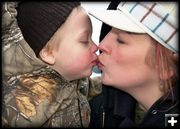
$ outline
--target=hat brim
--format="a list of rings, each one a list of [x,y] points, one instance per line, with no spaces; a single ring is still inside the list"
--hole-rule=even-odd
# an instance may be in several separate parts
[[[119,10],[106,10],[100,11],[102,10],[96,11],[90,10],[88,13],[97,19],[107,24],[108,25],[121,30],[129,32],[140,33],[146,33],[145,31],[129,18],[125,15]]]

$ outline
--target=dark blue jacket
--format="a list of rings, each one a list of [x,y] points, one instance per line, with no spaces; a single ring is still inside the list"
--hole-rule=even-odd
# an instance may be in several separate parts
[[[111,127],[109,128],[118,127],[120,128],[125,127],[161,127],[166,127],[167,121],[166,113],[167,114],[179,114],[179,103],[178,94],[179,90],[178,86],[175,86],[173,90],[173,96],[170,92],[168,96],[165,100],[163,99],[168,95],[166,94],[154,103],[145,115],[141,123],[137,125],[134,121],[135,113],[135,107],[136,101],[125,93],[122,92],[112,88],[108,88],[108,92],[107,94],[107,89],[103,91],[103,93],[94,99],[90,101],[91,109],[92,110],[91,114],[91,118],[90,127]],[[175,123],[177,127],[179,124]],[[104,97],[106,96],[107,98]]]

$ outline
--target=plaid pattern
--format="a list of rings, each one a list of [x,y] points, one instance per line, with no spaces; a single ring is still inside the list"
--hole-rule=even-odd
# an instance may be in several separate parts
[[[163,45],[169,49],[175,52],[178,52],[178,43],[177,38],[178,40],[178,34],[177,19],[171,15],[171,13],[164,10],[160,4],[153,2],[121,2],[117,8],[120,10],[130,18],[136,23],[151,36]]]

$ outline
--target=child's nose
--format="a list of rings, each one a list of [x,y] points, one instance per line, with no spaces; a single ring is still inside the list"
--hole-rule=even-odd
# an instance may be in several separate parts
[[[94,43],[93,42],[92,51],[94,53],[98,50],[98,46]]]

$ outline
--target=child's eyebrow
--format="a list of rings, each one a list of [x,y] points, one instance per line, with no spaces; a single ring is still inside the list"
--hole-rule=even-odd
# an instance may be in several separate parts
[[[88,34],[87,35],[92,32],[90,31],[92,30],[87,29],[84,29],[84,30],[80,32],[80,35]]]

